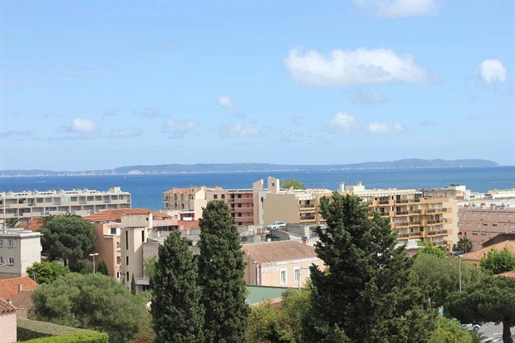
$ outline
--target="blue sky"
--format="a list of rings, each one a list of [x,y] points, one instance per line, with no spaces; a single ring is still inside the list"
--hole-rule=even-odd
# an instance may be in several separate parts
[[[91,170],[130,165],[255,162],[293,164],[337,164],[395,160],[404,158],[449,159],[474,158],[490,159],[502,165],[515,165],[515,64],[515,5],[513,1],[308,1],[52,1],[0,1],[0,83],[0,169]]]

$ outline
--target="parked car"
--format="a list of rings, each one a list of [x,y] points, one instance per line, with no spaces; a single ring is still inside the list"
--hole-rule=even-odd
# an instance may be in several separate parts
[[[268,225],[267,228],[272,230],[276,230],[287,227],[286,226],[286,223],[283,221],[275,221]]]
[[[475,330],[479,330],[480,328],[483,324],[483,322],[479,321],[481,322],[476,322],[465,324],[460,325],[464,328],[468,329],[470,331]]]

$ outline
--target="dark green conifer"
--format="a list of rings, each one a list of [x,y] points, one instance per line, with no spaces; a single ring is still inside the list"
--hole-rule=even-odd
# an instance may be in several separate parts
[[[434,314],[423,310],[424,299],[419,289],[409,285],[409,277],[412,260],[407,254],[404,247],[396,247],[396,234],[392,232],[388,219],[381,218],[377,213],[372,219],[368,219],[368,206],[357,197],[335,193],[331,199],[325,198],[321,200],[321,215],[327,220],[327,229],[317,229],[320,240],[315,246],[319,257],[324,261],[326,269],[322,270],[313,265],[311,269],[312,292],[311,305],[311,312],[305,324],[306,338],[311,342],[332,342],[403,343],[427,341],[433,331],[435,323]]]
[[[96,270],[97,272],[107,276],[109,276],[108,268],[106,262],[103,260],[101,260],[98,265],[98,266]]]
[[[203,215],[199,223],[201,230],[200,240],[198,244],[200,249],[199,264],[199,284],[202,288],[202,301],[205,311],[205,321],[204,330],[206,342],[211,343],[239,343],[246,342],[246,329],[250,310],[245,301],[246,288],[244,278],[244,270],[245,266],[237,229],[233,224],[228,205],[222,201],[210,201],[203,211]]]
[[[152,295],[151,312],[153,319],[153,325],[156,336],[156,343],[172,342],[177,343],[200,343],[204,342],[202,329],[204,320],[204,313],[200,304],[201,289],[197,284],[197,266],[188,245],[178,231],[172,231],[165,241],[163,245],[159,246],[158,257],[151,280]]]

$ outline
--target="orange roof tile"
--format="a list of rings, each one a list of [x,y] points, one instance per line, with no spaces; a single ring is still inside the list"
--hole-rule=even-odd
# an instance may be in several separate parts
[[[0,299],[0,313],[15,312],[16,310],[16,308],[12,305],[7,302],[7,301]]]
[[[34,305],[31,298],[32,291],[21,291],[15,295],[10,299],[8,300],[11,300],[13,306],[14,306],[18,309],[30,309],[34,307]]]
[[[43,226],[43,220],[39,218],[35,219],[32,219],[27,222],[22,223],[21,227],[27,230],[34,231],[38,229]]]
[[[312,258],[316,258],[317,255],[313,247],[299,242],[289,240],[287,241],[283,241],[259,243],[247,244],[242,245],[242,250],[252,259],[257,262],[266,263],[295,260]]]
[[[121,220],[122,215],[139,215],[143,214],[152,213],[153,217],[163,219],[168,218],[172,218],[168,215],[160,212],[154,211],[144,208],[133,208],[131,209],[127,209],[105,210],[85,217],[83,218],[87,220],[93,222],[104,222]]]
[[[499,251],[504,249],[506,247],[510,252],[515,253],[515,240],[510,240],[506,241],[503,241],[476,251],[471,252],[461,255],[462,259],[468,260],[479,261],[482,257],[486,256],[491,249],[499,250]]]
[[[19,277],[17,278],[13,278],[0,280],[0,299],[8,300],[15,296],[18,292],[18,286],[22,284],[22,291],[32,291],[36,289],[38,285],[35,281],[28,277]]]
[[[189,221],[179,220],[178,223],[181,230],[186,230],[195,228],[199,228],[199,221],[192,221],[194,220]]]
[[[511,277],[515,278],[515,271],[507,271],[509,272],[505,272],[497,275],[498,276]]]

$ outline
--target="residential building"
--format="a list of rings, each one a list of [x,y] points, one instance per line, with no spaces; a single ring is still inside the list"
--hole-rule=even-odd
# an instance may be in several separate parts
[[[2,224],[4,228],[0,228],[0,279],[14,278],[24,276],[26,276],[26,269],[35,262],[40,262],[42,249],[41,242],[41,233],[27,230],[20,228],[8,228]]]
[[[458,218],[459,238],[464,237],[468,238],[473,244],[473,250],[478,250],[482,248],[484,243],[490,239],[500,234],[515,233],[515,206],[506,206],[503,202],[497,202],[468,203],[458,208]]]
[[[457,222],[458,222],[456,201],[449,198],[424,198],[422,192],[414,189],[366,189],[360,181],[355,185],[346,186],[340,182],[338,193],[359,196],[369,207],[369,214],[371,218],[376,210],[383,218],[389,218],[392,229],[398,233],[398,239],[407,243],[409,239],[417,239],[450,249],[458,240]],[[290,190],[267,194],[263,200],[264,222],[270,222],[281,220],[291,223],[300,223],[313,225],[325,222],[318,211],[321,197],[331,197],[333,191],[321,189],[307,190],[302,191]]]
[[[82,216],[92,214],[103,210],[114,209],[122,209],[131,208],[131,194],[128,192],[124,192],[118,187],[114,187],[106,191],[100,191],[84,189],[73,189],[68,191],[60,190],[12,192],[0,192],[0,219],[15,218],[26,219],[68,213]]]
[[[476,267],[479,267],[481,259],[487,255],[490,250],[496,250],[501,251],[506,247],[511,253],[515,254],[515,240],[508,240],[510,241],[505,241],[497,243],[487,247],[482,248],[478,250],[463,254],[461,256],[462,259],[471,263]]]
[[[0,343],[13,343],[17,342],[17,325],[16,308],[4,300],[0,299]]]
[[[270,242],[247,244],[242,245],[246,265],[245,274],[245,280],[247,285],[279,287],[302,287],[310,274],[309,268],[313,263],[323,269],[323,261],[317,255],[313,247],[296,241],[278,241],[274,242]]]
[[[0,280],[0,298],[12,304],[16,309],[16,316],[19,318],[27,318],[29,310],[33,307],[31,296],[32,292],[38,287],[37,283],[29,277],[21,277],[17,278],[13,278]]]
[[[437,188],[421,189],[422,195],[425,198],[449,198],[457,200],[469,200],[471,196],[471,191],[466,189],[465,185],[456,184],[452,184],[448,187],[444,188]]]

